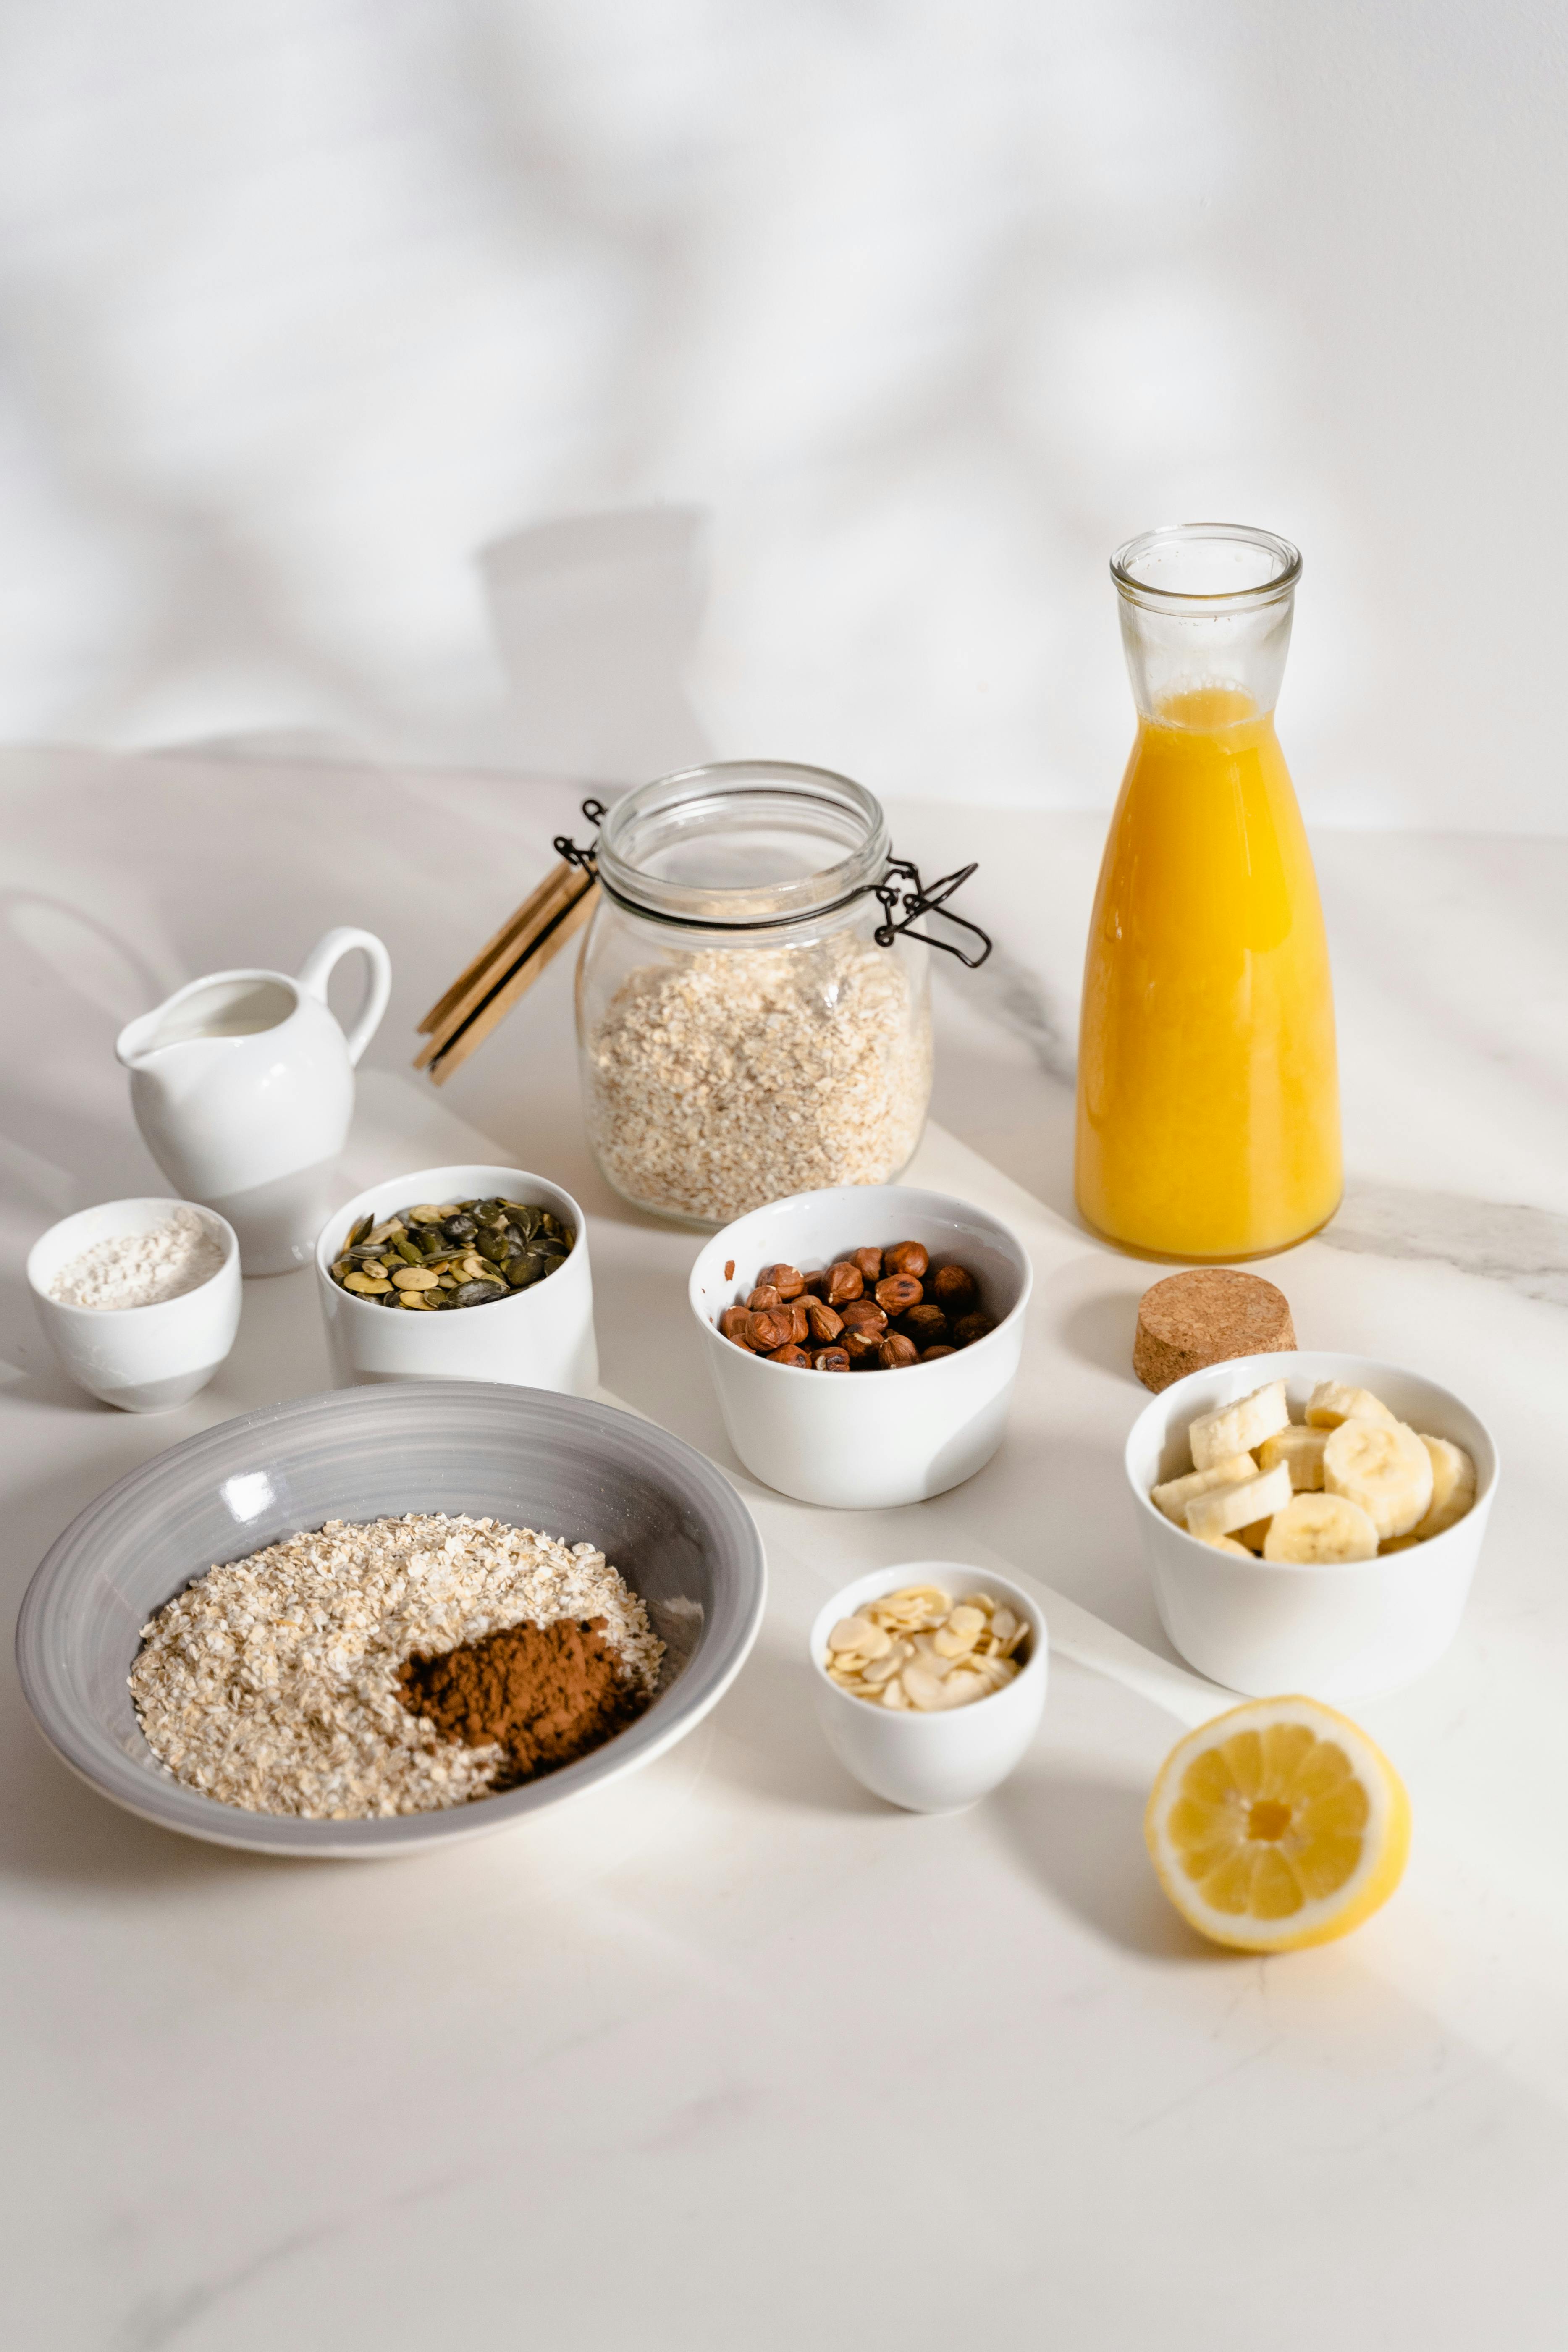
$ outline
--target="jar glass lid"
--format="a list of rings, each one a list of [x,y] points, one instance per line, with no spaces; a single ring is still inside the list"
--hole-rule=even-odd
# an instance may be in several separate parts
[[[609,807],[595,845],[599,880],[612,897],[633,909],[668,921],[721,929],[770,927],[825,914],[864,896],[882,879],[889,859],[888,830],[881,806],[866,788],[833,772],[787,762],[732,761],[680,772],[633,791]]]

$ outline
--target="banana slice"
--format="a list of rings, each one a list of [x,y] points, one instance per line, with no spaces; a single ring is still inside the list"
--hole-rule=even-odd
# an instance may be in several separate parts
[[[1325,1563],[1370,1559],[1379,1551],[1378,1532],[1366,1509],[1339,1494],[1299,1493],[1271,1519],[1262,1555],[1267,1561],[1288,1563]]]
[[[1433,1503],[1434,1476],[1431,1457],[1417,1433],[1399,1422],[1385,1424],[1358,1416],[1343,1421],[1331,1432],[1323,1454],[1324,1483],[1327,1492],[1359,1504],[1372,1520],[1380,1539],[1413,1533]]]
[[[1187,1530],[1205,1543],[1250,1526],[1256,1520],[1270,1517],[1290,1501],[1289,1472],[1282,1465],[1273,1470],[1258,1474],[1234,1484],[1213,1487],[1192,1500],[1187,1510]]]
[[[1262,1517],[1237,1530],[1235,1540],[1252,1556],[1261,1556],[1268,1528],[1273,1523],[1269,1517]]]
[[[1423,1541],[1444,1531],[1468,1512],[1476,1497],[1477,1475],[1474,1462],[1465,1450],[1451,1442],[1422,1433],[1421,1440],[1430,1457],[1433,1472],[1433,1493],[1430,1507],[1414,1531],[1416,1538]]]
[[[1238,1454],[1248,1454],[1267,1438],[1289,1423],[1284,1380],[1268,1383],[1247,1396],[1192,1422],[1189,1433],[1194,1469],[1205,1470]]]
[[[1220,1552],[1250,1559],[1254,1556],[1246,1545],[1229,1536],[1223,1535],[1210,1539],[1206,1547]]]
[[[1289,1468],[1293,1491],[1321,1491],[1323,1485],[1322,1457],[1328,1433],[1326,1429],[1292,1424],[1267,1438],[1258,1449],[1257,1458],[1260,1468],[1270,1469],[1283,1463]]]
[[[1315,1386],[1306,1410],[1306,1421],[1310,1426],[1331,1430],[1350,1419],[1361,1419],[1388,1426],[1398,1425],[1396,1416],[1368,1390],[1327,1380]]]
[[[1196,1470],[1153,1487],[1151,1498],[1160,1510],[1179,1527],[1185,1528],[1187,1504],[1196,1496],[1216,1486],[1237,1483],[1254,1475],[1255,1465],[1249,1454],[1242,1453],[1205,1470]]]

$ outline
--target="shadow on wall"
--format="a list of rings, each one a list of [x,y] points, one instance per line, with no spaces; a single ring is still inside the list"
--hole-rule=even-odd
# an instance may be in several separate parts
[[[562,516],[520,528],[479,551],[476,558],[504,694],[471,714],[462,760],[524,773],[564,776],[595,784],[631,784],[707,761],[713,755],[686,688],[707,601],[706,512],[699,508],[670,508]],[[157,748],[205,756],[327,761],[396,757],[399,744],[416,759],[421,750],[403,714],[340,694],[341,724],[266,724],[206,733],[195,730]],[[236,618],[233,646],[254,651]],[[279,649],[263,630],[257,641],[263,651]],[[423,754],[441,758],[439,746],[426,741]]]
[[[561,517],[520,530],[483,549],[479,558],[497,652],[516,707],[512,755],[525,770],[632,783],[703,761],[712,754],[686,688],[706,596],[705,515],[698,508],[669,508]]]

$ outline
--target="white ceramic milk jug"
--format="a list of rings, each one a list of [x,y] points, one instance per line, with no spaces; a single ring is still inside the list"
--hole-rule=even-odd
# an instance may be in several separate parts
[[[354,1097],[353,1069],[382,1020],[391,988],[390,961],[383,941],[364,929],[338,927],[320,940],[295,979],[262,970],[231,970],[195,980],[126,1027],[117,1039],[116,1055],[130,1071],[132,1106],[144,1141],[167,1177],[184,1196],[218,1211],[236,1230],[245,1275],[282,1273],[310,1259],[315,1237],[331,1205],[332,1168],[346,1139]],[[366,1004],[347,1037],[325,1002],[328,977],[340,957],[357,948],[368,958],[371,982]]]

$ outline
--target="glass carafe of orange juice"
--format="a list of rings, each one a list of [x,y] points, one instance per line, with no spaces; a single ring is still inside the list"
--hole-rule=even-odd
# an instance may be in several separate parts
[[[1333,1213],[1342,1188],[1331,968],[1312,863],[1272,717],[1288,650],[1300,554],[1266,530],[1198,523],[1157,530],[1127,543],[1111,562],[1140,725],[1105,849],[1086,958],[1078,1091],[1076,1192],[1081,1214],[1106,1238],[1134,1250],[1190,1261],[1233,1260],[1282,1249],[1311,1234]]]

